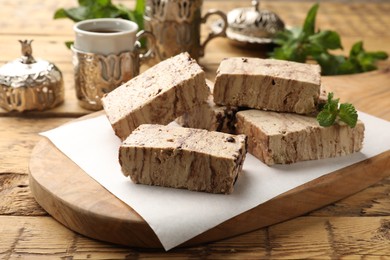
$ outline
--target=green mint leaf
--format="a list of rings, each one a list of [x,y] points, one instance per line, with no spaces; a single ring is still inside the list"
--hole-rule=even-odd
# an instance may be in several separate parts
[[[276,34],[274,39],[273,40],[274,43],[278,45],[282,45],[288,42],[293,36],[291,31],[286,29],[286,30],[281,31]]]
[[[353,65],[353,70],[347,71],[342,71],[340,72],[354,73],[358,73],[362,72],[371,71],[377,69],[376,62],[379,60],[384,60],[388,58],[388,57],[387,53],[379,51],[380,52],[366,52],[361,41],[355,43],[352,47],[350,51],[350,55],[348,58],[348,63],[349,65]],[[344,69],[347,66],[343,66]]]
[[[137,0],[136,3],[135,9],[134,11],[139,14],[143,14],[145,7],[145,1],[143,0]]]
[[[333,99],[334,95],[333,92],[329,92],[327,98],[327,104],[331,103]]]
[[[375,70],[376,68],[376,66],[374,64],[375,59],[371,56],[366,53],[362,53],[362,54],[358,56],[357,60],[359,63],[361,71],[368,71]]]
[[[346,103],[342,103],[344,104],[340,104],[339,112],[338,115],[340,119],[340,121],[342,121],[344,122],[352,128],[355,127],[357,122],[358,116],[357,112],[352,104]]]
[[[301,36],[303,33],[303,29],[300,27],[294,27],[289,30],[291,34],[292,38],[298,39],[302,37]]]
[[[338,105],[339,99],[334,100],[333,98],[333,94],[331,91],[328,95],[326,104],[324,105],[322,110],[317,116],[317,120],[321,126],[327,127],[333,125],[337,117],[338,111]]]
[[[357,70],[356,65],[357,64],[352,63],[351,60],[347,60],[342,56],[340,56],[344,58],[344,61],[340,63],[339,67],[338,65],[338,69],[337,73],[333,74],[334,75],[338,74],[342,75],[343,74],[353,74]],[[329,75],[331,75],[330,73]]]
[[[317,119],[318,123],[319,121],[320,126],[327,127],[328,127],[334,124],[335,121],[337,116],[337,113],[335,113],[329,110],[323,109],[319,114],[318,112]]]
[[[317,4],[313,5],[309,11],[305,19],[303,26],[303,32],[307,35],[309,36],[315,33],[315,22],[317,13],[319,6],[318,2]]]
[[[310,36],[308,39],[311,44],[314,44],[322,47],[323,51],[324,50],[331,49],[329,50],[341,49],[343,48],[341,44],[341,42],[339,34],[333,31],[324,30],[326,31],[321,31],[315,34]]]
[[[372,56],[374,59],[379,60],[386,60],[388,58],[388,54],[386,52],[380,51],[376,51],[378,52],[368,52],[368,54]]]
[[[56,10],[54,15],[53,18],[56,19],[67,18],[67,16],[65,10],[62,8]]]
[[[285,49],[286,48],[279,47],[278,48],[274,48],[273,52],[270,54],[270,58],[271,57],[275,59],[284,60],[289,60],[286,54]]]
[[[95,0],[96,4],[100,5],[101,6],[108,6],[112,5],[110,0]]]
[[[337,75],[358,73],[377,69],[376,62],[380,60],[384,60],[388,58],[388,54],[382,51],[372,52],[365,52],[362,41],[356,42],[351,49],[348,57],[340,55],[335,55],[329,52],[331,50],[342,49],[340,35],[336,32],[327,30],[315,32],[315,23],[317,12],[319,8],[319,4],[315,4],[309,10],[304,22],[303,27],[298,27],[290,29],[286,29],[281,33],[277,34],[274,39],[274,43],[278,46],[269,54],[271,58],[300,62],[305,62],[309,59],[314,59],[321,67],[321,75]]]
[[[307,44],[306,47],[307,51],[311,57],[312,56],[315,60],[317,55],[318,56],[323,54],[327,55],[328,54],[326,50],[323,45],[318,43],[310,42],[310,44]]]
[[[67,17],[73,21],[76,22],[81,21],[87,19],[88,19],[88,9],[82,6],[79,7],[66,9],[64,10]]]
[[[364,51],[363,46],[363,45],[362,41],[359,41],[355,43],[351,48],[349,55],[351,57],[355,57],[360,54],[360,53]]]
[[[92,5],[92,0],[78,0],[79,6],[88,6]]]
[[[337,111],[339,102],[339,99],[334,99],[333,100],[334,96],[333,92],[329,92],[331,93],[328,93],[327,103],[326,103],[324,108],[330,110],[332,112]]]
[[[70,49],[74,42],[72,41],[66,41],[65,44],[68,49]]]
[[[54,15],[54,19],[64,18],[68,18],[76,22],[88,19],[101,18],[121,18],[134,21],[139,25],[140,29],[143,29],[143,12],[145,5],[145,0],[137,0],[135,10],[133,11],[120,4],[117,5],[113,4],[111,0],[79,0],[78,2],[79,6],[65,9],[61,8],[56,11]]]
[[[325,52],[318,55],[314,55],[313,57],[321,67],[321,74],[324,75],[336,75],[340,73],[340,68],[345,61],[345,57],[340,55],[333,55],[327,52]]]
[[[327,101],[318,114],[316,118],[320,125],[324,127],[328,127],[334,124],[338,117],[340,121],[344,122],[352,128],[356,126],[358,116],[356,111],[353,105],[348,103],[344,103],[339,105],[339,99],[334,99],[332,91],[328,95]]]
[[[88,14],[92,17],[90,18],[117,18],[119,17],[121,13],[120,12],[116,7],[112,6],[108,6],[104,7],[100,6],[101,7],[97,9],[93,11],[95,12]]]
[[[91,7],[96,4],[100,4],[94,0],[78,0],[78,2],[80,6]]]

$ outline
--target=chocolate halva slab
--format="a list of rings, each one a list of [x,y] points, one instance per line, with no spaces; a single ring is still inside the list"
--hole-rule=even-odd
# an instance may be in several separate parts
[[[354,129],[343,123],[338,123],[329,127],[321,127],[318,123],[315,117],[304,116],[296,114],[286,113],[269,112],[257,110],[247,110],[236,113],[237,121],[236,127],[237,133],[246,134],[248,137],[248,152],[250,153],[268,165],[279,164],[287,164],[300,161],[321,159],[346,155],[359,151],[363,147],[364,131],[364,124],[359,120]]]
[[[140,125],[145,123],[166,124],[170,122],[192,108],[206,101],[210,93],[205,81],[205,76],[204,72],[194,59],[192,59],[187,53],[183,53],[161,62],[107,94],[102,100],[103,106],[107,116],[116,134],[123,140],[136,128]]]
[[[122,143],[119,150],[119,159],[123,174],[130,177],[134,183],[188,189],[188,190],[228,194],[233,191],[235,181],[242,172],[242,166],[246,156],[246,135],[235,135],[170,125],[143,124],[131,133]]]
[[[215,103],[219,105],[225,105],[251,108],[283,112],[289,112],[303,114],[309,114],[315,112],[320,92],[321,79],[320,74],[320,66],[312,64],[307,64],[285,61],[268,59],[235,57],[226,59],[221,62],[217,72],[213,94]]]

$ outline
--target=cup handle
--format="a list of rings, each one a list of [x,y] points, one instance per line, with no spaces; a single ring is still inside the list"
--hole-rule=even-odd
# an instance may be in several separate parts
[[[226,37],[226,30],[228,25],[227,18],[226,14],[223,12],[219,10],[213,9],[211,9],[207,11],[207,12],[201,20],[202,23],[206,23],[209,17],[213,15],[215,15],[220,16],[223,22],[223,26],[220,26],[223,28],[219,31],[214,31],[210,32],[204,42],[201,44],[199,54],[200,57],[204,56],[205,48],[209,41],[217,37]]]
[[[138,52],[140,48],[139,40],[143,38],[146,38],[148,41],[148,45],[149,49],[145,52],[143,53],[139,53],[140,64],[141,63],[145,62],[153,58],[155,54],[156,41],[155,37],[151,32],[142,30],[136,34],[136,39],[135,48],[136,48]]]

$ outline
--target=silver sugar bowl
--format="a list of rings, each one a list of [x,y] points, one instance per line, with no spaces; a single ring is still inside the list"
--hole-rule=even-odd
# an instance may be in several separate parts
[[[32,55],[32,49],[31,44],[32,40],[19,41],[22,48],[22,57],[7,63],[0,68],[0,106],[7,111],[18,111],[20,112],[30,110],[43,110],[53,108],[60,104],[64,101],[64,85],[61,71],[52,63],[41,59],[35,59]]]
[[[244,8],[237,8],[230,11],[227,15],[228,24],[227,35],[231,40],[234,40],[238,43],[266,44],[271,43],[274,37],[277,33],[285,28],[285,25],[281,18],[275,13],[271,11],[259,8],[260,0],[252,0],[252,6]]]

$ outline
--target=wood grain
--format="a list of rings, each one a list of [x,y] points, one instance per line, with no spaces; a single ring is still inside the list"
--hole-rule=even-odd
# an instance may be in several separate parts
[[[74,95],[72,66],[70,53],[63,45],[64,40],[72,40],[73,34],[71,28],[73,22],[66,20],[52,20],[53,11],[60,7],[69,7],[77,5],[77,0],[67,0],[49,1],[33,0],[25,1],[1,1],[0,16],[0,66],[6,62],[19,56],[20,50],[17,39],[34,39],[34,56],[39,57],[55,62],[64,74],[66,94],[66,101],[62,106],[45,112],[9,113],[0,110],[0,259],[24,258],[29,259],[122,259],[265,259],[273,258],[284,259],[300,259],[306,257],[313,259],[385,259],[389,256],[390,240],[388,235],[390,208],[390,177],[356,194],[298,218],[221,241],[185,248],[179,248],[166,252],[159,250],[122,247],[89,239],[67,229],[47,215],[34,200],[28,186],[28,161],[32,148],[39,139],[37,132],[51,128],[64,122],[91,112],[80,108]],[[353,43],[363,39],[365,48],[372,51],[379,50],[390,52],[390,15],[390,2],[381,0],[371,1],[354,0],[346,1],[325,0],[320,2],[320,8],[317,17],[319,28],[335,30],[340,33],[344,50],[338,52],[347,54]],[[357,100],[359,109],[390,121],[390,112],[382,110],[388,100],[375,91],[379,88],[387,95],[389,82],[378,81],[373,86],[367,78],[365,83],[372,86],[361,92],[353,88],[353,81],[348,89],[331,79],[334,90],[343,101]],[[265,57],[264,50],[239,49],[232,46],[227,39],[216,39],[206,47],[206,56],[200,61],[209,79],[213,79],[219,63],[223,58],[231,56],[244,56]],[[301,25],[307,11],[314,1],[298,0],[261,1],[261,7],[277,12],[289,25]],[[206,0],[204,9],[215,8],[228,11],[234,8],[249,5],[249,1],[223,0]],[[130,7],[134,4],[134,0],[112,0]],[[390,59],[379,63],[380,68],[385,69],[390,67]],[[375,93],[376,99],[370,99],[370,93]],[[367,103],[360,95],[369,98]],[[208,29],[204,26],[202,35]],[[382,73],[379,77],[384,78]]]
[[[4,173],[0,173],[0,215],[19,216],[44,216],[48,213],[42,209],[33,197],[30,190],[28,176],[27,174]]]
[[[5,259],[27,258],[32,259],[135,259],[231,259],[301,259],[305,258],[316,259],[342,259],[373,258],[377,259],[390,254],[390,245],[389,231],[390,217],[300,217],[280,224],[242,235],[238,238],[226,239],[218,242],[185,248],[177,248],[168,252],[152,249],[131,248],[111,245],[86,238],[71,231],[49,217],[18,217],[0,216],[0,223],[3,238],[0,242],[0,258]]]
[[[18,174],[27,173],[28,164],[31,152],[36,143],[39,139],[38,133],[45,131],[65,123],[65,122],[69,121],[69,118],[57,118],[37,119],[29,117],[0,117],[0,162],[0,173],[16,173]]]
[[[383,181],[379,182],[360,192],[352,195],[331,205],[322,208],[315,211],[309,213],[310,216],[323,216],[321,217],[330,216],[386,216],[390,215],[390,178],[385,178]]]
[[[352,75],[332,76],[322,77],[322,81],[327,91],[335,93],[335,97],[339,97],[341,102],[348,102],[353,104],[357,109],[390,121],[390,67],[387,68],[370,72]],[[381,100],[379,104],[377,100]]]
[[[0,151],[0,215],[20,215],[30,216],[47,215],[47,213],[40,207],[31,194],[28,181],[28,166],[32,149],[40,138],[37,133],[48,130],[69,121],[69,118],[46,118],[42,119],[19,117],[0,117]]]

